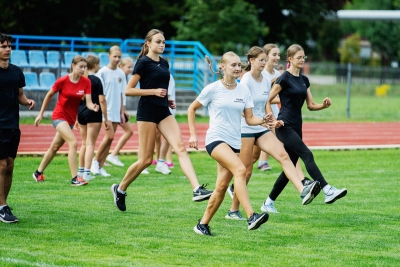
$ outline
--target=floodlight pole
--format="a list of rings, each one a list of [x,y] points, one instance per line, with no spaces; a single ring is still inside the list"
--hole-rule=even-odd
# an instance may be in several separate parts
[[[346,112],[347,118],[350,118],[350,101],[351,83],[351,63],[348,63],[347,72],[347,105]]]

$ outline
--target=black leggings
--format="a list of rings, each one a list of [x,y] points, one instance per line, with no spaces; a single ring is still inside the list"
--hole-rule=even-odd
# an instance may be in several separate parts
[[[319,181],[322,189],[327,183],[319,169],[316,164],[312,153],[304,143],[302,139],[302,129],[293,127],[288,125],[284,126],[276,129],[276,135],[279,140],[284,144],[284,147],[294,165],[296,165],[299,157],[301,158],[305,165],[308,173],[313,179]],[[289,181],[283,171],[277,179],[269,196],[271,200],[276,200],[285,187]]]

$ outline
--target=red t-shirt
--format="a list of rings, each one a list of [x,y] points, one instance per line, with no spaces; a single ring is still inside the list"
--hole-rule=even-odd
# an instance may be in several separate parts
[[[77,83],[72,83],[69,78],[69,75],[66,75],[56,80],[56,81],[52,88],[53,92],[59,92],[58,100],[52,114],[52,120],[57,120],[61,119],[66,121],[70,125],[74,125],[77,117],[78,110],[82,97],[86,94],[91,94],[91,83],[89,79],[82,76]]]

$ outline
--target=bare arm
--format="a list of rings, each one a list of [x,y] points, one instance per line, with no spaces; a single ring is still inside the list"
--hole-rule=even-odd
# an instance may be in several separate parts
[[[162,98],[163,97],[167,94],[167,89],[157,88],[159,89],[147,89],[143,90],[139,88],[135,88],[141,77],[137,74],[135,74],[131,76],[130,80],[129,80],[125,91],[125,95],[128,96],[153,96],[151,95],[157,96]]]
[[[327,108],[332,104],[331,100],[327,97],[324,99],[322,104],[318,104],[313,101],[313,99],[310,88],[307,89],[307,94],[306,98],[307,108],[311,111],[316,111],[321,110]]]
[[[108,119],[107,112],[107,107],[106,100],[104,95],[99,95],[99,102],[102,112],[104,119],[105,130],[106,130],[110,129],[111,125],[111,124]]]
[[[196,110],[203,106],[202,105],[199,101],[195,100],[194,100],[188,109],[188,122],[189,126],[190,134],[189,144],[190,148],[195,148],[197,151],[198,147],[198,142],[195,125],[195,114]]]
[[[31,110],[35,108],[36,104],[34,100],[30,99],[27,98],[23,91],[23,88],[19,88],[19,92],[18,97],[19,104],[26,106],[29,106],[29,110]]]
[[[41,109],[38,116],[36,117],[35,121],[35,125],[37,126],[39,125],[41,120],[43,117],[44,112],[50,102],[52,97],[56,94],[51,88],[46,95],[43,101]]]
[[[87,108],[93,111],[97,112],[99,110],[99,106],[98,105],[93,103],[92,101],[91,94],[86,94],[85,97],[86,100],[86,104]]]
[[[244,110],[244,117],[246,121],[247,124],[251,126],[261,125],[267,122],[262,118],[256,117],[254,116],[252,108],[247,108],[245,109]]]
[[[265,108],[266,114],[271,113],[272,111],[271,104],[277,104],[275,103],[274,102],[276,97],[280,92],[282,89],[282,87],[278,84],[274,84],[270,91],[269,98],[266,104]],[[280,99],[278,97],[279,101],[278,103],[280,103]]]

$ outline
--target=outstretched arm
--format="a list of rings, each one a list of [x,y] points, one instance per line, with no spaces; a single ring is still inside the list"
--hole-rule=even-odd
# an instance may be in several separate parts
[[[199,101],[195,100],[194,100],[188,109],[188,121],[190,133],[189,146],[191,148],[195,148],[197,151],[198,147],[198,142],[196,130],[195,125],[195,114],[196,110],[203,106],[202,105]]]
[[[313,101],[313,99],[310,88],[307,89],[307,94],[306,98],[307,108],[311,111],[315,111],[324,109],[330,107],[331,103],[332,104],[331,100],[327,97],[324,99],[322,104],[318,104]]]
[[[30,99],[27,98],[23,91],[23,88],[19,88],[19,92],[18,97],[19,104],[26,106],[29,106],[29,110],[30,110],[34,109],[36,104],[34,100]]]

